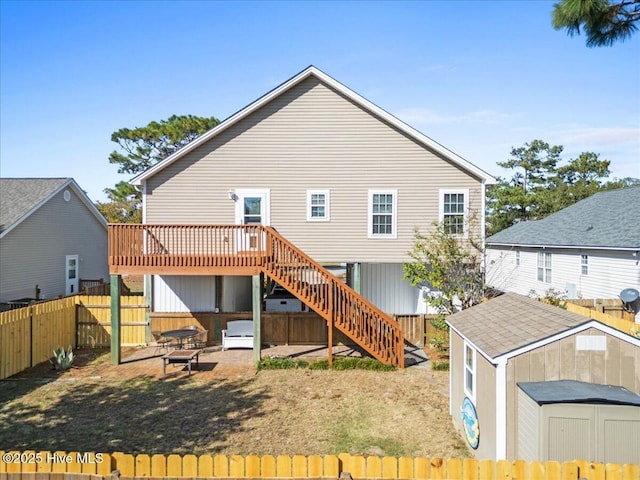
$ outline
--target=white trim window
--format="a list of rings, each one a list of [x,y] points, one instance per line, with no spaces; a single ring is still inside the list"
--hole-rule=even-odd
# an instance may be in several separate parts
[[[519,267],[521,264],[521,254],[520,250],[516,250],[515,253],[515,261],[516,267]]]
[[[581,254],[581,275],[586,276],[588,275],[588,255],[586,254]]]
[[[439,201],[439,220],[444,226],[445,233],[458,237],[466,236],[468,232],[468,211],[469,193],[468,189],[441,189]]]
[[[368,211],[368,238],[397,238],[397,190],[369,190]]]
[[[541,282],[550,283],[552,282],[552,254],[544,252],[538,252],[537,263],[537,280]]]
[[[330,221],[330,190],[307,190],[307,221]]]
[[[464,346],[464,390],[466,394],[472,401],[475,405],[476,381],[476,350],[469,344],[465,341]]]

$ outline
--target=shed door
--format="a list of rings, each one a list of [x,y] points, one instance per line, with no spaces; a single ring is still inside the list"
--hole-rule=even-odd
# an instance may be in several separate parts
[[[546,427],[546,436],[544,432],[540,441],[548,443],[541,450],[544,456],[541,460],[570,461],[577,459],[584,459],[591,460],[596,458],[595,433],[593,426],[595,422],[595,411],[592,405],[566,404],[551,404],[542,406],[542,420]]]
[[[65,291],[66,295],[70,295],[78,293],[79,279],[78,273],[79,261],[78,263],[79,258],[78,255],[66,255],[65,280]]]

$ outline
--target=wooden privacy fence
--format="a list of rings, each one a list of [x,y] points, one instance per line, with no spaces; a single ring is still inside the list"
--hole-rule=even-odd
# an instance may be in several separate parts
[[[36,304],[30,306],[0,313],[0,379],[6,378],[34,365],[46,361],[53,356],[53,350],[59,347],[68,348],[109,346],[111,329],[110,322],[110,297],[78,295]],[[147,342],[147,327],[145,298],[136,296],[122,298],[122,345],[141,345]]]
[[[576,305],[587,308],[591,310],[633,322],[635,318],[635,314],[624,310],[620,299],[568,299],[567,303]]]
[[[610,326],[611,327],[631,335],[640,337],[640,324],[636,324],[634,321],[614,316],[595,310],[574,304],[575,303],[567,303],[566,306],[567,311],[579,314],[593,319]]]
[[[32,476],[39,474],[41,478],[60,479],[62,474],[72,474],[75,480],[84,479],[80,474],[86,474],[86,480],[109,476],[124,478],[232,478],[236,479],[265,478],[312,479],[345,477],[347,472],[355,479],[389,479],[426,480],[430,479],[469,480],[639,480],[640,468],[636,463],[627,465],[591,463],[585,461],[557,462],[493,461],[489,460],[362,456],[345,454],[320,456],[316,455],[243,456],[237,455],[135,455],[120,453],[107,454],[70,452],[0,452],[0,479],[6,478],[11,479],[15,473]]]

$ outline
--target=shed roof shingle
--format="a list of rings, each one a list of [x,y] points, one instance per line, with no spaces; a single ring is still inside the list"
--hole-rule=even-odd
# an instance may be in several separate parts
[[[535,299],[513,293],[507,293],[491,300],[460,312],[448,317],[447,321],[452,328],[457,331],[490,357],[495,358],[534,343],[572,329],[578,326],[592,321],[591,319],[541,302]]]
[[[518,223],[490,237],[486,241],[488,245],[510,245],[557,246],[640,249],[640,187],[630,187],[609,191],[599,192],[541,220]]]

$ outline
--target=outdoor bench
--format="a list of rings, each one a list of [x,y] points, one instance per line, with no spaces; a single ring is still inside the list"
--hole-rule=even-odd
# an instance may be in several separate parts
[[[227,328],[222,331],[222,350],[230,348],[253,348],[254,335],[253,334],[253,320],[233,320],[227,322]]]

